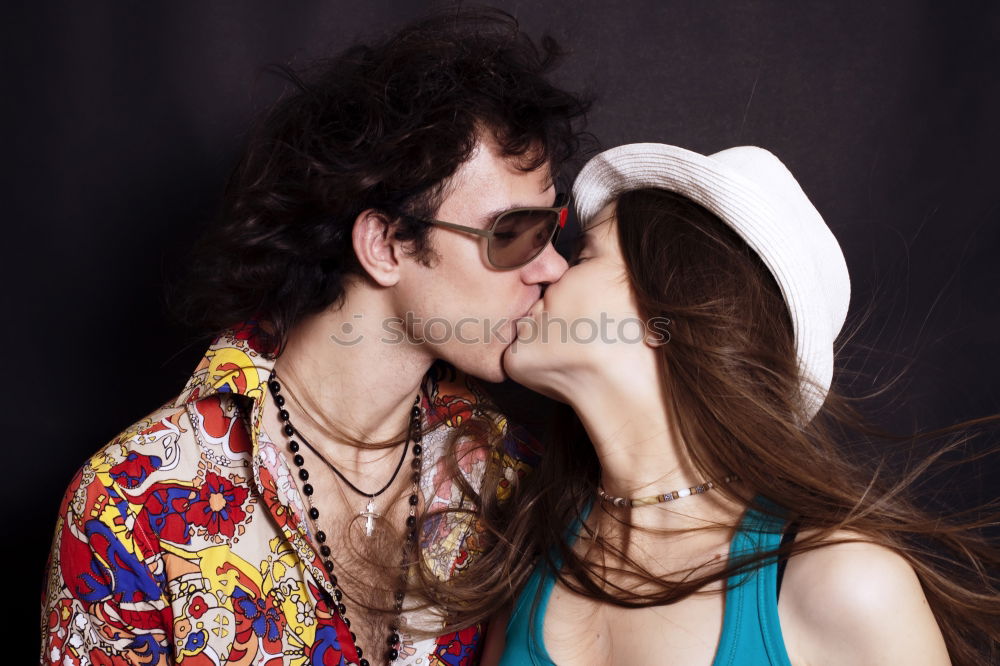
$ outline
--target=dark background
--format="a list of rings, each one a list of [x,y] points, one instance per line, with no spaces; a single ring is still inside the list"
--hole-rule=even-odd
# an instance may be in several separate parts
[[[26,663],[36,658],[42,573],[61,493],[76,468],[114,434],[177,394],[207,345],[167,321],[162,298],[164,280],[212,215],[250,119],[274,100],[281,88],[260,67],[271,62],[301,63],[419,16],[435,3],[258,2],[86,3],[44,1],[4,11],[4,120],[3,328],[7,365],[2,422],[10,458],[2,488],[8,539],[6,605],[18,623],[5,641],[5,658],[17,643]],[[791,169],[842,242],[853,279],[851,326],[864,318],[847,361],[866,373],[851,389],[862,391],[910,366],[893,399],[878,401],[874,414],[884,426],[906,431],[1000,411],[993,374],[1000,368],[998,295],[1000,107],[1000,5],[988,2],[606,2],[563,0],[551,2],[500,2],[536,37],[547,29],[573,52],[555,78],[566,87],[596,94],[590,128],[606,147],[633,141],[662,141],[708,153],[743,143],[772,149]],[[969,503],[995,497],[995,466],[975,466],[946,482],[963,488]]]

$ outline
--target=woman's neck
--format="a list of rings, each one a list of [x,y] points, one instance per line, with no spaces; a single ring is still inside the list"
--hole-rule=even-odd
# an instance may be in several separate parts
[[[661,382],[623,381],[615,382],[613,377],[604,376],[601,381],[581,383],[586,389],[566,397],[578,415],[594,447],[601,466],[601,485],[608,495],[632,499],[651,496],[691,487],[706,481],[691,461]],[[673,529],[704,526],[708,522],[730,521],[740,508],[718,493],[707,493],[681,501],[641,507],[631,511],[630,523],[637,526]],[[650,387],[645,392],[636,388],[644,385]]]
[[[685,449],[673,420],[668,416],[669,404],[661,383],[655,375],[647,378],[624,377],[614,372],[606,372],[573,383],[577,389],[565,397],[580,418],[595,449],[602,467],[602,480],[605,491],[614,496],[633,497],[651,495],[697,480],[694,471],[686,461]]]

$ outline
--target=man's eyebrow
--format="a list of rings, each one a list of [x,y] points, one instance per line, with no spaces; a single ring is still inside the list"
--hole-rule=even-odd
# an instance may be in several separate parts
[[[517,205],[512,205],[510,206],[504,207],[487,212],[480,220],[480,222],[484,228],[489,228],[501,214],[514,208],[521,207]]]
[[[487,228],[502,214],[514,209],[525,208],[536,208],[541,207],[536,204],[531,203],[515,202],[513,204],[488,212],[481,217],[480,222]],[[540,206],[544,208],[549,206]]]
[[[479,221],[487,228],[495,222],[496,218],[503,213],[513,209],[524,208],[536,208],[541,206],[535,203],[521,202],[516,202],[504,207],[485,213]],[[551,179],[541,191],[543,193],[556,188],[555,179]],[[549,207],[555,206],[555,203],[559,196],[559,191],[555,190],[553,197],[553,201],[550,205],[541,207]]]

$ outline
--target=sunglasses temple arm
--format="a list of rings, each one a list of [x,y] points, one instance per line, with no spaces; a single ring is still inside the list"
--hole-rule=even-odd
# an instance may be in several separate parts
[[[436,226],[440,226],[455,230],[461,231],[483,237],[487,238],[491,238],[495,235],[492,230],[485,230],[467,226],[439,220],[427,220],[427,222]]]

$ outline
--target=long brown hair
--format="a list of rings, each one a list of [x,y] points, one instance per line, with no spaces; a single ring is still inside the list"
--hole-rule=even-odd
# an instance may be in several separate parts
[[[673,418],[691,459],[704,478],[719,479],[738,469],[741,483],[713,490],[754,509],[800,525],[800,538],[775,550],[710,570],[696,568],[668,580],[649,573],[599,534],[590,535],[615,561],[624,563],[611,584],[606,567],[574,552],[566,543],[567,531],[595,497],[601,466],[582,426],[568,408],[554,425],[537,470],[516,486],[509,502],[497,502],[495,470],[478,492],[469,488],[470,508],[486,531],[483,554],[444,589],[424,574],[420,583],[454,614],[456,626],[487,618],[523,584],[537,558],[562,562],[558,580],[577,593],[626,608],[670,604],[776,556],[790,556],[828,544],[833,531],[849,529],[900,554],[915,569],[956,664],[980,664],[996,654],[999,604],[997,572],[1000,555],[984,531],[997,523],[997,503],[943,517],[920,508],[914,499],[917,490],[948,452],[962,450],[966,459],[975,456],[963,448],[984,427],[997,423],[996,415],[900,439],[871,426],[857,406],[859,400],[837,391],[837,377],[821,412],[804,428],[792,327],[780,289],[758,256],[719,217],[684,197],[664,190],[646,189],[626,192],[617,199],[618,235],[631,284],[644,316],[669,318],[670,343],[658,347],[658,364]],[[887,455],[894,448],[911,453],[922,444],[928,448],[915,464],[901,471]],[[871,444],[885,445],[886,456],[873,458]],[[628,526],[627,510],[612,516]]]

